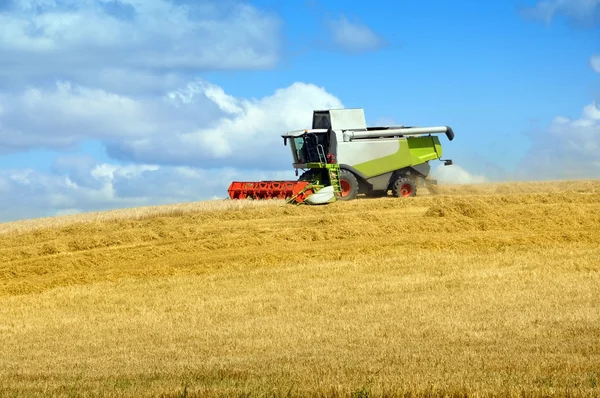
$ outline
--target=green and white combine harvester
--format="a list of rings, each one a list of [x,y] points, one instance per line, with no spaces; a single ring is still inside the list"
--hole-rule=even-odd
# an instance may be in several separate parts
[[[450,166],[453,161],[442,159],[442,148],[438,134],[445,134],[449,141],[453,141],[454,133],[449,126],[421,127],[394,126],[374,127],[367,126],[363,108],[319,110],[313,112],[312,129],[290,131],[283,135],[284,145],[290,145],[297,177],[299,169],[303,171],[298,180],[286,181],[232,182],[228,190],[230,199],[285,199],[290,203],[323,204],[341,200],[353,200],[360,194],[371,196],[386,196],[390,190],[397,197],[416,196],[417,188],[438,184],[429,177],[431,160],[439,160]]]

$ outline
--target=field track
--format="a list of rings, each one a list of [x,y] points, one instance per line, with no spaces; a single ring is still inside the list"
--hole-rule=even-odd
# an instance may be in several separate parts
[[[600,181],[569,181],[440,187],[437,193],[405,199],[389,198],[362,199],[317,207],[285,205],[281,202],[246,202],[216,201],[0,223],[0,396],[449,396],[557,396],[600,397]]]

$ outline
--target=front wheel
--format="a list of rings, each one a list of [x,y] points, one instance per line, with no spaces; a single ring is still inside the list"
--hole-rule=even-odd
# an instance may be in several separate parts
[[[398,178],[395,182],[392,188],[393,194],[398,197],[411,197],[416,195],[416,187],[415,183],[411,180],[407,178]]]
[[[341,170],[340,175],[340,187],[341,191],[338,197],[339,200],[347,201],[350,200],[355,199],[358,193],[358,182],[354,174],[346,170]]]

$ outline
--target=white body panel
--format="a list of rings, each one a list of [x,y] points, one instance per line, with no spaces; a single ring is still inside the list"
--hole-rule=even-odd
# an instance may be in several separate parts
[[[378,140],[368,140],[349,142],[337,142],[337,162],[340,164],[355,165],[397,153],[400,148],[400,142],[396,139],[380,139]]]
[[[354,109],[350,108],[351,109],[335,109],[329,110],[330,119],[331,123],[331,128],[335,130],[362,129],[366,129],[367,126],[363,108],[358,108]]]
[[[320,204],[324,204],[330,202],[334,197],[334,186],[326,186],[317,192],[313,194],[306,198],[307,203],[315,205]]]

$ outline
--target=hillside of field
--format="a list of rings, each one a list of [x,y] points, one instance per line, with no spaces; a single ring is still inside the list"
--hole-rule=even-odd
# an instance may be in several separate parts
[[[411,198],[373,198],[313,207],[287,205],[280,201],[213,201],[0,223],[0,396],[272,396],[479,396],[557,396],[590,397],[600,395],[600,180],[439,186],[436,192]]]

